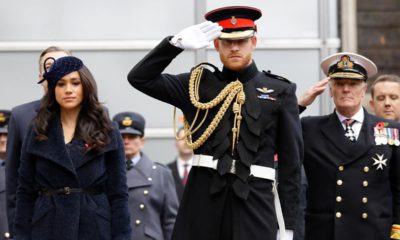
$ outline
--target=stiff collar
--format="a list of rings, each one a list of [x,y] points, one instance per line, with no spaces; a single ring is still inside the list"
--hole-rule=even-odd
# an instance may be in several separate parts
[[[250,65],[243,69],[239,71],[234,71],[229,69],[224,66],[222,71],[221,74],[221,78],[225,81],[226,81],[230,82],[235,81],[238,79],[243,83],[248,81],[249,80],[253,79],[258,72],[258,69],[253,59],[252,62]]]
[[[361,123],[363,123],[364,119],[364,111],[362,107],[361,107],[357,113],[350,118],[351,119],[356,120],[356,122]],[[342,123],[344,120],[349,119],[349,118],[342,115],[336,110],[335,111],[338,117],[340,122]]]

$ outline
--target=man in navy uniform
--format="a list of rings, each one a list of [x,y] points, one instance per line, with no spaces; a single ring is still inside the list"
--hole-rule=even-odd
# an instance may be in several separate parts
[[[292,239],[298,204],[300,161],[302,160],[303,146],[297,101],[295,94],[295,85],[282,77],[258,70],[252,55],[257,43],[255,20],[261,17],[261,10],[252,7],[232,6],[214,10],[206,14],[205,18],[209,21],[186,28],[174,36],[166,38],[129,71],[128,79],[131,85],[146,94],[180,108],[185,116],[186,141],[195,152],[193,164],[180,206],[173,234],[173,240],[249,240],[276,239],[278,222],[281,238]],[[224,67],[221,71],[211,64],[203,64],[193,68],[191,72],[177,75],[162,73],[174,58],[187,49],[198,49],[206,47],[213,42]],[[274,155],[279,154],[278,187],[275,182]],[[291,230],[285,231],[285,224]]]
[[[6,212],[6,204],[5,173],[5,165],[6,151],[6,147],[8,135],[8,124],[10,116],[10,111],[6,110],[0,110],[0,238],[9,239],[10,235],[8,231],[8,224]]]
[[[41,100],[37,100],[14,107],[12,110],[8,131],[7,152],[6,163],[7,161],[6,172],[6,184],[7,206],[7,211],[10,233],[12,238],[16,201],[16,194],[18,174],[18,170],[20,163],[20,154],[23,140],[30,124],[32,120],[36,115],[39,109]],[[52,46],[44,50],[43,50],[39,57],[39,74],[38,78],[39,80],[43,79],[44,68],[49,69],[53,61],[47,61],[45,66],[43,61],[49,57],[57,58],[72,55],[69,51],[56,46]],[[41,83],[44,94],[47,90],[47,80]]]
[[[124,145],[127,164],[127,182],[129,194],[129,207],[131,215],[132,229],[131,240],[144,239],[170,240],[178,208],[178,201],[172,174],[169,168],[161,164],[151,161],[142,151],[144,144],[145,119],[140,114],[133,112],[121,112],[114,116],[113,121],[117,122],[124,141]]]
[[[330,79],[330,92],[336,107],[335,111],[328,116],[306,117],[302,118],[302,122],[305,151],[304,160],[304,166],[308,183],[305,236],[306,240],[351,240],[355,239],[372,240],[400,239],[400,175],[400,158],[399,123],[371,115],[362,108],[362,100],[367,89],[366,80],[377,73],[377,68],[372,61],[360,55],[352,53],[338,53],[330,56],[322,61],[321,68]]]

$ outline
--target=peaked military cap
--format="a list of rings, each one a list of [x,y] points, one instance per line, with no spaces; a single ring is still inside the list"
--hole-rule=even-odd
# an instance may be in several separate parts
[[[377,68],[375,64],[369,59],[361,55],[353,53],[347,52],[340,52],[327,57],[321,63],[321,67],[325,75],[333,79],[357,79],[366,81],[370,77],[374,76],[377,72]]]
[[[121,134],[128,134],[144,136],[145,122],[145,120],[143,116],[137,113],[133,112],[122,112],[117,114],[113,117],[113,121],[115,121],[118,125],[119,131],[120,129]]]
[[[9,120],[11,113],[9,110],[0,110],[0,133],[6,133],[8,132],[8,128]]]
[[[57,81],[59,80],[66,75],[72,72],[80,70],[83,66],[83,63],[79,58],[71,56],[66,56],[64,57],[59,58],[56,60],[51,57],[45,59],[44,64],[45,73],[43,75],[43,79],[38,82],[39,84],[46,80],[48,81],[48,86],[51,88],[55,88]],[[47,72],[46,68],[46,62],[51,60],[55,61]]]
[[[223,28],[222,33],[219,38],[222,39],[226,39],[235,40],[249,38],[253,36],[257,30],[256,25],[254,21],[258,19],[262,16],[261,10],[252,7],[244,6],[230,6],[216,9],[209,12],[205,14],[205,19],[214,22],[216,22]]]

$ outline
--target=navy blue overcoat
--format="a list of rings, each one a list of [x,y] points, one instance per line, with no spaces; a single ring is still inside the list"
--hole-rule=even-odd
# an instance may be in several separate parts
[[[128,196],[126,180],[125,160],[122,139],[119,131],[115,129],[110,133],[111,141],[102,151],[97,153],[92,151],[86,152],[85,143],[77,139],[71,141],[72,146],[68,148],[65,144],[60,120],[57,116],[49,125],[48,140],[38,142],[35,138],[36,134],[31,126],[24,141],[21,154],[21,164],[19,170],[15,227],[15,239],[55,239],[59,240],[88,239],[92,240],[129,239],[131,232],[128,205]],[[96,193],[85,192],[65,194],[53,194],[49,195],[39,194],[42,189],[59,189],[65,187],[96,190]]]

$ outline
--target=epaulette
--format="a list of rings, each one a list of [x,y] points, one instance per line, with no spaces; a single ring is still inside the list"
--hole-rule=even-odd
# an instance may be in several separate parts
[[[168,169],[170,168],[162,163],[158,162],[154,162],[154,164],[164,168],[168,168]]]
[[[270,77],[283,81],[284,81],[291,84],[292,82],[289,80],[283,77],[278,75],[272,74],[270,70],[267,71],[263,70],[264,74],[265,74]]]

